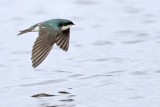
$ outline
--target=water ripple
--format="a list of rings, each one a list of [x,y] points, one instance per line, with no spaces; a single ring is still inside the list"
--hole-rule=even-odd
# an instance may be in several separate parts
[[[125,41],[122,43],[127,44],[135,44],[144,42],[144,40],[134,40],[132,41]]]
[[[93,1],[89,0],[77,0],[75,3],[83,5],[95,5],[100,3],[98,2],[96,2],[92,0]]]
[[[93,44],[93,45],[100,46],[109,45],[113,45],[114,43],[110,41],[104,41],[100,40],[102,41],[97,41],[94,43]]]
[[[41,82],[28,84],[20,85],[21,86],[32,86],[45,85],[56,83],[60,83],[68,81],[69,80],[62,79],[58,79],[56,80],[49,80]]]

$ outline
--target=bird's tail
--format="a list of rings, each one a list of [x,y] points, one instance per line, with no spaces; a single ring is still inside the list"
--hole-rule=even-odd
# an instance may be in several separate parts
[[[31,32],[32,30],[33,29],[30,28],[20,31],[20,33],[16,36],[21,35],[25,33]]]

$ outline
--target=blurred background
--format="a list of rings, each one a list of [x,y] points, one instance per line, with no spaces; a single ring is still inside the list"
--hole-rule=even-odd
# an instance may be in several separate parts
[[[148,107],[160,107],[160,87],[159,83],[160,79],[160,46],[160,0],[69,0],[65,1],[55,0],[0,0],[0,38],[0,60],[0,103],[1,107],[107,107],[139,107],[143,106]],[[55,45],[52,51],[42,64],[35,69],[32,68],[31,63],[31,50],[38,33],[29,33],[24,35],[18,36],[19,31],[28,28],[36,23],[55,18],[62,18],[72,20],[76,25],[71,28],[70,46],[68,52],[64,52]],[[51,97],[44,97],[32,98],[33,95],[41,94],[42,93],[56,95]],[[60,93],[62,92],[67,92],[64,94]]]

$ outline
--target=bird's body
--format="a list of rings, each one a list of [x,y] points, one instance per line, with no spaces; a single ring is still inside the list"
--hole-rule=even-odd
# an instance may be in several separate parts
[[[36,24],[27,29],[20,31],[19,35],[30,32],[39,32],[39,35],[35,42],[33,46],[32,53],[32,65],[34,68],[38,66],[47,56],[51,50],[54,44],[56,43],[57,45],[58,46],[65,51],[67,51],[69,46],[70,31],[70,27],[75,24],[72,21],[64,19],[53,19],[49,20],[39,23]]]

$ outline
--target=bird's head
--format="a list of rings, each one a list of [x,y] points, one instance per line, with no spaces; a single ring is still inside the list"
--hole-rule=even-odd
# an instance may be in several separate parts
[[[61,22],[61,29],[62,31],[68,29],[73,25],[75,25],[72,21],[64,19],[62,19]]]

